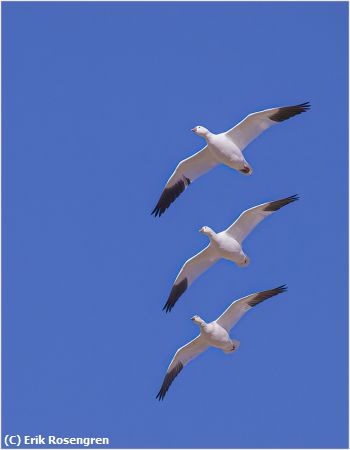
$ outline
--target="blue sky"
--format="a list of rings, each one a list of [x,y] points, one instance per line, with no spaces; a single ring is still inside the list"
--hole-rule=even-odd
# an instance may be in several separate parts
[[[2,3],[3,41],[3,434],[54,434],[62,436],[108,436],[112,447],[347,447],[347,349],[347,164],[347,4],[334,2],[286,3],[18,3]],[[244,155],[255,170],[250,178],[221,166],[194,183],[158,221],[149,215],[177,162],[202,147],[202,140],[188,130],[199,123],[216,132],[225,131],[249,113],[270,107],[306,102],[311,101],[313,110],[271,129],[248,147]],[[244,244],[252,264],[243,270],[223,260],[195,282],[169,315],[161,311],[181,264],[206,245],[206,237],[196,231],[205,224],[218,231],[227,227],[245,208],[297,193],[302,197],[263,222]],[[188,319],[196,313],[208,321],[215,319],[233,300],[256,291],[273,288],[287,282],[289,293],[271,299],[245,315],[231,335],[242,342],[238,352],[229,356],[212,349],[185,368],[162,403],[154,400],[174,351],[197,334],[197,327]]]

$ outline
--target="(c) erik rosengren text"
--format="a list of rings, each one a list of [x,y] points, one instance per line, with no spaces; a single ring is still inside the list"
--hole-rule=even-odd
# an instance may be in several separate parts
[[[88,447],[92,445],[96,446],[101,445],[109,445],[110,443],[109,438],[105,437],[62,437],[51,435],[45,436],[40,434],[34,436],[26,435],[22,436],[18,435],[6,435],[4,439],[6,447],[23,445],[27,446],[68,445],[66,446],[72,445],[76,446],[78,445]]]

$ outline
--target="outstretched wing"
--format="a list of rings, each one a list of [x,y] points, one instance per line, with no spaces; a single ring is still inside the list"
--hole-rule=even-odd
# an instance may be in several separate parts
[[[186,262],[181,269],[176,279],[169,296],[167,301],[163,308],[166,312],[170,312],[179,298],[186,290],[195,279],[205,271],[219,259],[215,254],[213,250],[209,245],[203,250],[188,260]]]
[[[172,383],[176,377],[181,371],[186,364],[203,352],[209,347],[200,336],[198,336],[187,344],[179,349],[178,349],[171,362],[168,368],[161,387],[156,397],[159,400],[163,400],[167,391]]]
[[[248,296],[238,300],[232,303],[225,311],[215,322],[227,330],[229,333],[231,329],[245,313],[253,307],[269,298],[270,298],[286,291],[287,289],[286,284],[273,289],[259,292]]]
[[[234,127],[225,133],[240,149],[241,151],[252,141],[256,138],[264,131],[272,126],[277,124],[294,116],[309,110],[310,106],[309,101],[301,104],[292,106],[274,108],[250,114],[243,120]]]
[[[159,199],[157,204],[151,214],[154,214],[155,217],[162,215],[165,211],[186,188],[192,182],[197,178],[207,172],[220,163],[214,160],[206,145],[203,149],[192,156],[180,162],[166,184],[166,185]]]
[[[228,228],[224,232],[228,234],[241,244],[248,234],[265,218],[284,206],[299,199],[297,195],[294,195],[280,200],[265,203],[254,207],[247,210],[243,212],[235,222]]]

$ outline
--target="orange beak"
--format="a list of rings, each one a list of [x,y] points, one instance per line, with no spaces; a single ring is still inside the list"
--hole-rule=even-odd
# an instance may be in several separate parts
[[[196,132],[197,131],[197,127],[191,129],[192,132]]]

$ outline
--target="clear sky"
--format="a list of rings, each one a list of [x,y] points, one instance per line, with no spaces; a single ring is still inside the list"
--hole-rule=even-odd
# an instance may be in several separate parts
[[[108,436],[112,447],[347,447],[347,324],[347,119],[347,4],[338,2],[322,3],[38,3],[3,3],[3,434],[55,434],[61,436]],[[200,123],[217,133],[228,129],[252,111],[310,101],[312,110],[276,126],[251,144],[244,154],[255,171],[250,178],[222,166],[193,183],[160,220],[150,215],[164,185],[179,160],[200,149],[204,142],[189,129]],[[244,243],[252,264],[243,269],[223,260],[196,281],[167,316],[161,311],[181,264],[208,243],[197,230],[205,224],[220,232],[246,208],[297,193],[302,198],[264,221]],[[188,365],[174,382],[162,404],[155,399],[174,351],[197,335],[198,329],[189,319],[195,314],[212,321],[235,299],[257,291],[273,288],[287,282],[289,291],[254,308],[239,323],[231,336],[242,341],[238,352],[231,355],[212,349]]]

